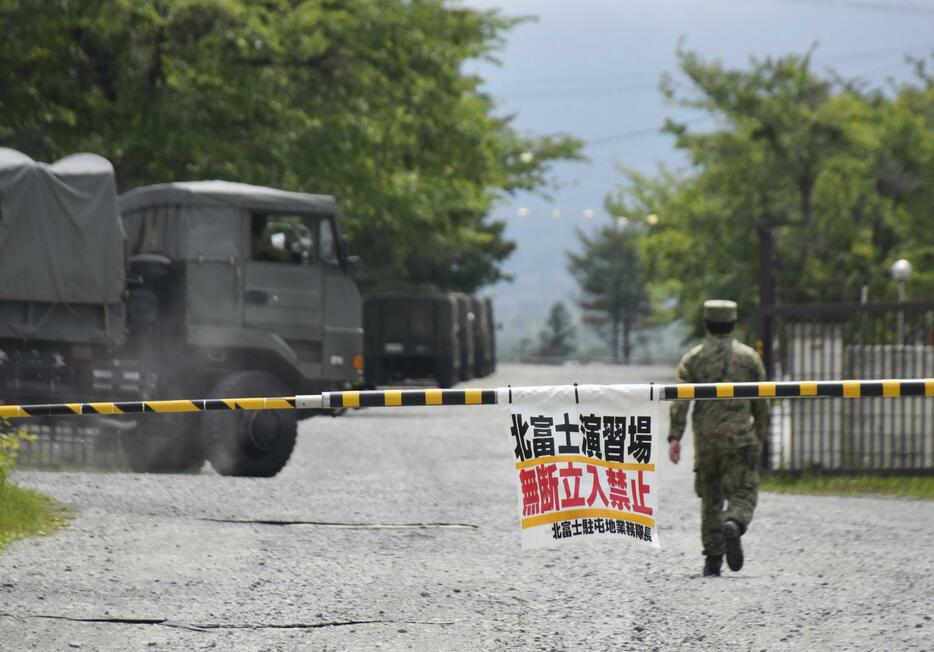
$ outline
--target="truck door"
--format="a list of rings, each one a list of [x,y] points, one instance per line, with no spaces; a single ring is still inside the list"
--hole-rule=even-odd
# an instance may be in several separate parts
[[[300,364],[321,364],[322,354],[324,301],[323,296],[323,280],[320,257],[317,253],[317,219],[311,215],[262,212],[251,212],[249,216],[248,258],[245,266],[244,289],[244,323],[246,327],[270,331],[279,334],[297,354]]]
[[[363,381],[362,369],[363,359],[362,299],[346,264],[340,261],[339,234],[336,215],[320,218],[319,225],[320,255],[325,294],[323,375],[329,382],[347,385],[360,385]]]

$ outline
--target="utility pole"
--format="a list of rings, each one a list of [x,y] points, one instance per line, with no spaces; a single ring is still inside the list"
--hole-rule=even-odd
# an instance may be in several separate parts
[[[773,238],[772,225],[764,218],[757,226],[759,242],[759,302],[757,314],[757,338],[756,347],[763,361],[768,379],[774,381],[773,344],[773,317],[770,311],[775,302],[774,282],[772,266],[773,256]],[[769,468],[771,453],[770,437],[767,436],[763,446],[760,462],[763,468]]]
[[[772,350],[773,346],[773,317],[769,311],[775,302],[774,282],[772,269],[773,249],[773,237],[772,226],[764,220],[759,223],[757,229],[759,240],[759,302],[757,314],[757,338],[756,347],[762,358],[769,379],[773,379],[774,367]]]

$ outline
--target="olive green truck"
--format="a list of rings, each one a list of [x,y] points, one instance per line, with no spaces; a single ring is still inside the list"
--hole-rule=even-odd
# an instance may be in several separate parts
[[[496,369],[495,334],[491,299],[459,293],[395,293],[365,297],[364,306],[366,381],[371,386],[403,381],[425,379],[436,382],[440,387],[450,387],[458,382],[488,376]]]
[[[107,160],[91,154],[74,155],[49,166],[16,151],[0,148],[0,399],[7,403],[133,400],[291,395],[357,387],[364,383],[362,301],[354,280],[334,198],[220,181],[174,183],[138,188],[117,197],[113,168]],[[134,471],[179,472],[199,469],[207,459],[221,475],[273,476],[287,463],[295,443],[299,413],[292,411],[217,411],[200,414],[106,416],[100,423],[119,429],[126,459]]]

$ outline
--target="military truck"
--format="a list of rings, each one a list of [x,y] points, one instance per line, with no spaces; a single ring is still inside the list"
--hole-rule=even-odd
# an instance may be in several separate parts
[[[473,311],[473,303],[470,295],[462,293],[452,293],[458,305],[458,338],[460,357],[460,380],[465,381],[474,378],[475,348],[474,328],[476,316]]]
[[[367,385],[374,386],[387,382],[411,379],[435,378],[440,386],[447,387],[461,380],[488,376],[496,367],[495,337],[491,299],[459,293],[439,294],[394,293],[367,297],[364,302],[365,357]]]
[[[6,402],[41,402],[52,395],[86,401],[111,390],[130,396],[138,390],[141,376],[134,360],[121,359],[117,354],[126,341],[126,280],[124,234],[118,215],[113,168],[107,160],[92,154],[71,155],[51,165],[40,164],[17,151],[0,147],[0,399]]]
[[[474,346],[474,377],[480,378],[488,376],[492,371],[494,353],[493,348],[493,333],[490,327],[490,317],[488,313],[491,305],[486,298],[475,295],[471,296],[472,310],[475,317],[473,324]]]
[[[489,344],[490,348],[488,362],[487,375],[494,373],[496,370],[497,361],[496,344],[496,325],[494,316],[492,299],[485,296],[484,301],[487,307],[486,313],[487,323],[487,327],[489,335]]]
[[[372,386],[395,381],[428,378],[434,378],[440,387],[450,387],[461,378],[461,360],[458,335],[459,302],[450,294],[421,295],[396,293],[370,296],[364,300],[364,320],[366,375],[367,383]]]
[[[289,395],[352,387],[363,383],[361,300],[354,281],[333,198],[220,181],[173,183],[134,189],[116,199],[113,168],[104,158],[86,154],[71,156],[49,167],[13,150],[0,150],[0,399],[9,402],[41,402]],[[217,411],[204,414],[122,417],[123,448],[130,466],[136,471],[175,472],[200,468],[206,457],[221,475],[272,476],[285,465],[294,447],[297,425],[295,411]]]

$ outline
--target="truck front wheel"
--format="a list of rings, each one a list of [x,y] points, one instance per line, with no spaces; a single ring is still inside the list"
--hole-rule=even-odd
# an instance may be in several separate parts
[[[203,413],[203,434],[206,442],[208,459],[215,470],[222,475],[260,477],[273,477],[285,466],[294,448],[297,432],[297,418],[294,410],[218,410]],[[287,395],[288,390],[278,378],[262,371],[241,371],[223,378],[210,393],[210,398],[278,397]]]

